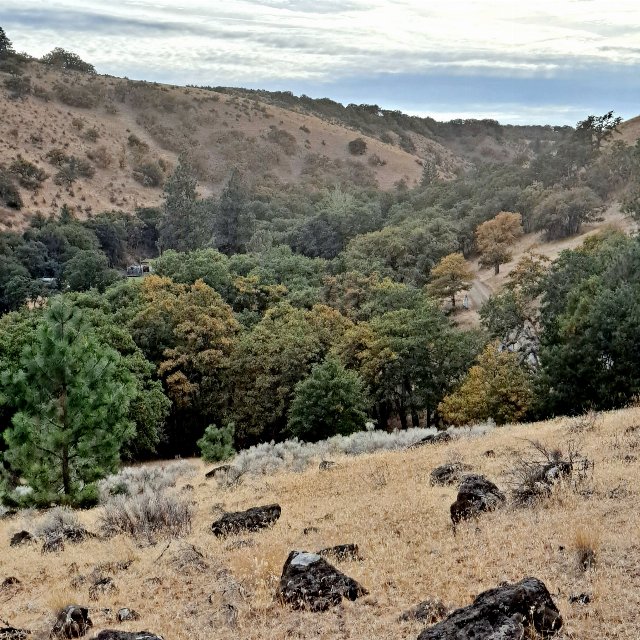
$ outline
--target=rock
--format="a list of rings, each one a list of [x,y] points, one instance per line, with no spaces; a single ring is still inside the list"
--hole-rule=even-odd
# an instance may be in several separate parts
[[[592,600],[592,596],[587,593],[582,593],[578,595],[569,595],[568,601],[572,604],[577,604],[584,605],[589,604]]]
[[[348,544],[343,544],[325,548],[317,552],[319,556],[328,557],[332,557],[338,560],[355,560],[360,561],[363,559],[359,553],[359,549],[357,544],[350,543]]]
[[[279,518],[281,514],[281,507],[275,504],[248,509],[247,511],[227,513],[217,520],[211,526],[212,531],[217,537],[238,533],[242,531],[256,531],[274,524]]]
[[[255,541],[248,539],[241,539],[233,541],[224,548],[231,551],[236,550],[243,548],[254,547],[255,545]]]
[[[495,458],[496,455],[494,450],[492,449],[491,449],[484,452],[484,456],[490,458]]]
[[[516,502],[525,505],[550,495],[554,486],[559,480],[572,474],[573,470],[573,466],[571,462],[562,460],[554,460],[549,462],[540,464],[531,468],[527,473],[521,484],[513,490],[513,497]]]
[[[438,432],[438,433],[429,435],[414,443],[407,448],[411,449],[418,448],[427,445],[437,444],[450,442],[452,440],[452,436],[447,432]]]
[[[505,496],[497,487],[497,486],[483,476],[479,475],[469,475],[464,479],[459,488],[457,498],[450,508],[451,519],[454,525],[463,520],[478,516],[480,513],[493,510],[505,502]]]
[[[0,589],[5,589],[15,585],[20,585],[20,581],[17,577],[13,576],[9,577],[5,578],[0,585]]]
[[[295,609],[302,609],[306,608],[312,611],[324,611],[340,603],[345,598],[352,601],[359,597],[367,595],[368,591],[357,582],[339,571],[318,554],[301,551],[292,551],[285,562],[276,595],[281,602],[288,604]]]
[[[231,469],[231,465],[225,464],[214,468],[205,474],[205,478],[214,478],[220,475],[224,475]]]
[[[336,463],[332,461],[326,460],[322,460],[319,464],[319,470],[328,470],[335,467]]]
[[[36,538],[29,532],[25,530],[23,530],[16,533],[11,537],[10,542],[10,546],[13,547],[35,542]]]
[[[314,533],[319,533],[319,529],[318,528],[314,526],[309,526],[311,527],[306,527],[302,530],[304,535],[308,535]]]
[[[26,640],[27,637],[31,632],[27,630],[14,628],[15,627],[5,627],[0,629],[0,640]]]
[[[430,475],[430,484],[433,486],[443,486],[455,484],[461,480],[462,471],[469,470],[468,466],[461,463],[449,463],[438,467],[433,470]]]
[[[418,640],[522,640],[525,636],[526,627],[531,626],[545,638],[555,633],[562,627],[563,621],[544,583],[532,576],[517,583],[504,585],[484,592],[478,595],[472,605],[455,610],[444,620],[426,629],[418,636]]]
[[[44,542],[41,551],[43,553],[55,553],[60,552],[64,550],[64,541],[62,535],[56,535],[47,537]]]
[[[139,614],[134,610],[127,608],[122,608],[117,611],[116,617],[119,622],[130,621],[135,621],[140,619]]]
[[[153,633],[148,631],[131,632],[116,630],[106,629],[101,631],[95,636],[94,640],[164,640],[162,636]]]
[[[99,599],[103,595],[117,591],[116,585],[111,577],[104,577],[100,576],[95,579],[89,590],[89,598],[94,601]]]
[[[437,599],[427,599],[403,613],[399,616],[399,621],[404,622],[416,620],[429,624],[433,624],[443,618],[447,613],[447,609],[441,601]]]
[[[56,622],[51,632],[51,635],[59,638],[78,638],[84,636],[87,632],[89,628],[93,626],[88,614],[88,608],[75,605],[69,605],[58,614]]]

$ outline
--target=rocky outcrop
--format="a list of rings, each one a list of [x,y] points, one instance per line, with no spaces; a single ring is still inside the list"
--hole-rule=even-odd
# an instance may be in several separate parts
[[[527,319],[522,326],[512,329],[507,335],[501,343],[499,349],[501,351],[509,351],[518,354],[522,363],[524,363],[536,370],[539,366],[539,353],[540,343],[539,332],[536,326]]]
[[[428,445],[444,443],[450,442],[453,439],[450,433],[442,431],[435,434],[431,434],[412,444],[407,448],[413,449]]]
[[[324,611],[340,603],[345,598],[352,601],[369,593],[356,581],[339,571],[318,554],[301,551],[291,551],[285,563],[277,590],[277,599],[295,609],[308,609],[312,611]]]
[[[135,610],[127,608],[122,608],[117,611],[116,618],[119,622],[132,621],[136,621],[140,619],[140,616]]]
[[[562,626],[563,622],[559,612],[543,582],[530,576],[517,583],[504,585],[484,592],[478,595],[472,605],[455,610],[444,620],[426,629],[418,636],[418,640],[523,640],[527,627],[532,627],[545,638],[556,633]]]
[[[93,626],[88,614],[88,608],[76,605],[69,605],[59,612],[55,624],[51,631],[51,637],[71,639],[81,637],[86,634],[89,628]]]
[[[457,498],[450,508],[451,519],[454,525],[460,522],[477,516],[484,512],[491,511],[497,508],[505,502],[505,496],[498,488],[495,484],[480,475],[469,475],[463,481],[459,488]]]
[[[236,512],[226,513],[211,525],[211,529],[214,534],[219,537],[238,533],[244,531],[256,531],[274,524],[279,518],[281,514],[281,507],[276,504],[256,507],[240,512]]]
[[[430,475],[430,484],[433,486],[443,486],[456,484],[462,480],[463,472],[470,470],[468,466],[461,463],[449,463],[438,467],[433,470]]]
[[[35,542],[36,538],[29,532],[25,530],[23,530],[16,533],[11,537],[10,542],[10,546],[13,547]]]

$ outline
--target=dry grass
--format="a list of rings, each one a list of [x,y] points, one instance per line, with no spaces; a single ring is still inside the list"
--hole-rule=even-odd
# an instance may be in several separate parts
[[[124,630],[150,629],[170,640],[241,637],[249,640],[291,638],[415,639],[423,626],[418,621],[398,622],[399,614],[426,598],[439,598],[448,606],[466,605],[483,589],[534,574],[546,583],[567,623],[560,638],[576,640],[640,638],[640,547],[637,543],[639,475],[638,463],[624,462],[624,451],[633,449],[637,435],[628,429],[640,423],[640,408],[602,414],[594,425],[580,434],[581,451],[596,464],[587,483],[577,488],[560,485],[549,498],[529,508],[504,508],[458,528],[453,536],[448,512],[456,487],[432,487],[428,479],[431,469],[450,460],[460,460],[504,487],[524,439],[538,440],[550,448],[565,449],[574,436],[571,419],[497,429],[485,435],[430,447],[337,458],[338,466],[322,473],[315,465],[302,473],[279,471],[274,475],[244,476],[239,486],[225,489],[203,476],[208,467],[196,461],[199,477],[179,477],[175,488],[185,500],[195,501],[191,533],[176,541],[160,540],[155,545],[123,535],[71,545],[58,555],[41,555],[38,545],[9,548],[9,536],[20,528],[34,529],[43,514],[27,513],[0,522],[0,581],[9,575],[18,577],[22,585],[0,594],[1,616],[15,625],[45,632],[51,627],[55,608],[71,602],[91,604],[95,630],[116,625],[103,610],[130,607],[141,613],[141,621],[122,624]],[[274,592],[285,559],[292,549],[312,550],[350,542],[358,544],[363,562],[335,562],[338,567],[370,589],[371,595],[322,614],[290,611],[274,602]],[[282,504],[282,517],[271,530],[216,539],[208,528],[221,509],[236,510],[274,502]],[[79,574],[86,575],[104,563],[113,563],[101,573],[112,577],[117,589],[90,602],[87,583],[72,580]],[[96,532],[103,508],[78,513],[81,524]],[[594,549],[597,563],[586,571],[577,560],[581,549]],[[593,601],[586,605],[568,603],[569,596],[589,592]],[[128,568],[118,568],[117,562],[134,559]],[[189,482],[195,490],[180,491]],[[483,455],[492,448],[495,458]],[[304,528],[316,527],[305,536]]]

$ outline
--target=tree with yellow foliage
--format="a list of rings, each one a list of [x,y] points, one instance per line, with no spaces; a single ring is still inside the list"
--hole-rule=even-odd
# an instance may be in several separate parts
[[[522,219],[521,214],[503,211],[497,214],[494,218],[483,223],[476,228],[476,244],[481,256],[480,262],[481,266],[494,267],[495,275],[499,273],[500,265],[511,260],[513,242],[523,235]]]
[[[467,290],[471,287],[474,276],[466,261],[461,253],[453,253],[443,257],[431,271],[431,281],[427,287],[429,294],[438,299],[451,299],[452,308],[455,308],[456,302],[455,296],[459,291]]]
[[[491,418],[499,425],[519,420],[525,415],[532,402],[533,396],[530,374],[520,362],[517,354],[499,348],[499,342],[495,341],[487,345],[467,374],[460,387],[452,393],[446,396],[439,406],[439,411],[446,422],[455,425],[463,425],[478,421],[483,421]]]

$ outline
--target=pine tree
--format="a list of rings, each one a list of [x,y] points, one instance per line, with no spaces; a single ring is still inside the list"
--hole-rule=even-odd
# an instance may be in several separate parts
[[[215,229],[216,244],[221,252],[230,255],[237,253],[243,250],[253,234],[254,220],[247,208],[247,196],[240,172],[235,167],[227,184],[221,195],[216,216]]]
[[[197,443],[201,451],[202,458],[208,462],[225,461],[234,455],[233,440],[235,429],[234,423],[229,423],[220,429],[213,425],[208,426],[203,436]]]
[[[5,57],[8,53],[12,52],[12,44],[10,40],[1,26],[0,28],[0,58]]]
[[[55,301],[46,312],[33,344],[23,350],[18,370],[5,372],[0,381],[0,400],[16,408],[11,427],[4,432],[7,449],[4,455],[5,462],[14,474],[24,479],[32,489],[29,500],[37,504],[59,503],[82,504],[95,497],[95,482],[118,468],[121,445],[133,436],[134,429],[127,417],[130,401],[135,393],[134,379],[118,367],[120,355],[109,347],[102,346],[87,328],[80,311],[66,301]]]

